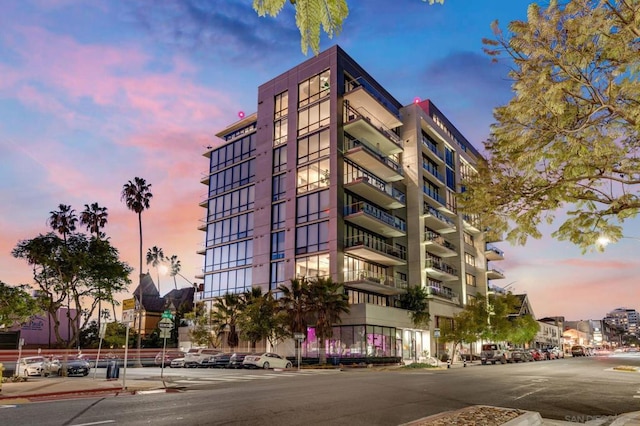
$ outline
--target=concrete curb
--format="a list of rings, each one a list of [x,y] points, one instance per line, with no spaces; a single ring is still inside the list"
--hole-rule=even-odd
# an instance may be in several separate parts
[[[534,426],[543,425],[543,420],[539,413],[535,412],[528,411],[523,414],[513,419],[501,424],[501,426]]]

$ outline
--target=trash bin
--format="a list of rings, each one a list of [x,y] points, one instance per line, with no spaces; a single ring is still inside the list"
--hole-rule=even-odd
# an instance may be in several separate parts
[[[116,360],[114,360],[107,363],[106,376],[107,379],[115,379],[119,378],[119,366]]]

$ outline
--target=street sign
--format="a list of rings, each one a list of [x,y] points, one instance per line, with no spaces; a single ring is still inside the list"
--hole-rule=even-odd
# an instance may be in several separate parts
[[[172,320],[174,318],[173,315],[170,310],[165,310],[162,315],[161,317],[164,319],[167,319]]]
[[[160,329],[159,338],[165,339],[170,338],[171,338],[171,329],[162,329],[162,328]]]
[[[440,338],[440,330],[441,329],[438,328],[434,329],[434,337],[438,338],[439,336]]]
[[[104,339],[106,332],[107,324],[108,323],[104,322],[100,324],[99,337],[100,339]]]
[[[303,333],[294,333],[294,338],[300,340],[304,340],[305,338],[305,334]]]
[[[123,310],[122,317],[122,323],[125,324],[129,324],[135,321],[135,312],[134,308],[129,310]]]
[[[169,330],[173,329],[174,326],[172,321],[166,318],[162,318],[158,323],[158,327],[162,330],[165,329]]]
[[[133,298],[129,299],[127,299],[123,300],[122,305],[122,307],[123,311],[128,310],[135,310],[135,299]]]

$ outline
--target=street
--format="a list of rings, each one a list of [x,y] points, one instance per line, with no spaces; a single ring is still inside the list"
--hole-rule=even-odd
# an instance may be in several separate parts
[[[586,357],[515,364],[460,367],[442,370],[387,370],[357,369],[345,371],[333,370],[274,371],[257,370],[165,369],[165,377],[185,389],[177,393],[153,393],[141,395],[79,399],[26,404],[1,408],[3,424],[68,426],[110,424],[142,425],[151,423],[161,425],[297,425],[302,424],[397,425],[437,413],[479,404],[538,411],[545,418],[583,422],[601,416],[610,416],[640,409],[640,372],[613,371],[616,366],[640,366],[640,358],[602,357]],[[159,377],[159,368],[127,369],[128,378]]]

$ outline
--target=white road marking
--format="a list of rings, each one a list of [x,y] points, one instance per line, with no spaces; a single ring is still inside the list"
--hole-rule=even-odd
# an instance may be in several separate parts
[[[16,405],[0,405],[0,409],[3,408],[15,408],[18,406]]]
[[[115,423],[115,420],[106,420],[104,421],[94,422],[79,424],[71,425],[74,426],[87,426],[100,425],[104,424]]]
[[[514,400],[518,400],[531,395],[540,391],[544,390],[544,388],[540,388],[540,389],[535,390],[527,393],[518,397],[515,397]]]

